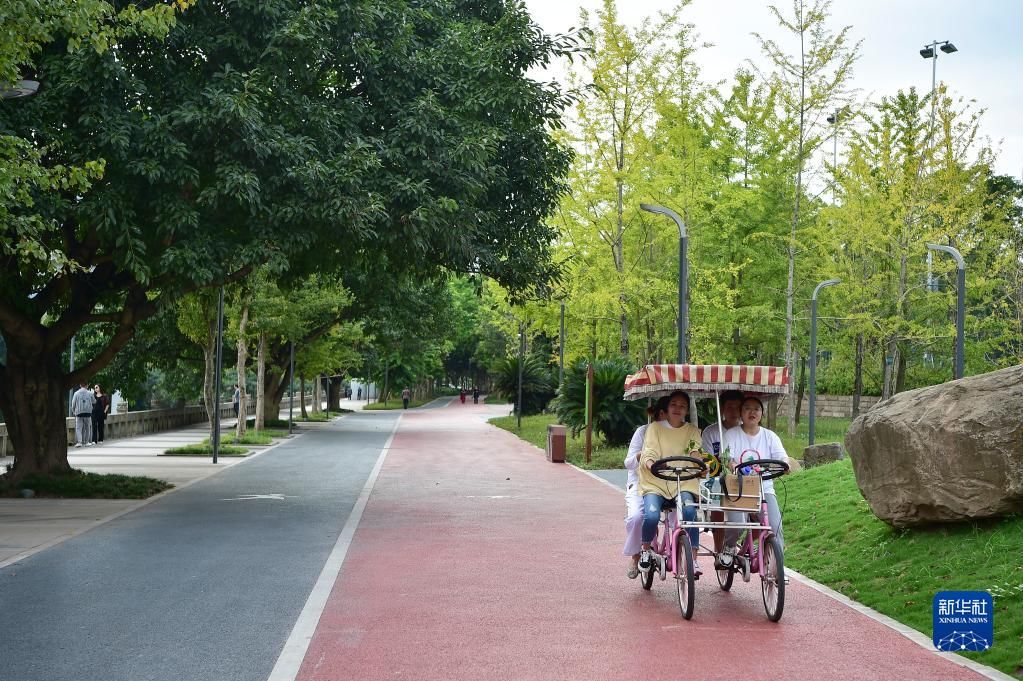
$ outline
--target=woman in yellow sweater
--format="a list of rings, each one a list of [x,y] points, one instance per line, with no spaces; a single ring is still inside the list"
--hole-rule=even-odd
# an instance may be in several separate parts
[[[658,562],[658,569],[663,571],[663,557],[650,550],[650,545],[656,535],[662,507],[666,499],[674,499],[676,494],[676,483],[657,478],[651,471],[654,462],[659,459],[672,456],[699,456],[700,429],[686,421],[689,407],[689,396],[683,391],[676,391],[670,395],[666,421],[660,424],[667,427],[647,428],[638,469],[639,475],[639,493],[643,496],[644,514],[641,537],[642,551],[639,566],[641,571],[650,570],[654,561]],[[699,479],[692,479],[681,483],[683,502],[697,503]],[[694,562],[694,575],[698,577],[702,573],[696,561],[699,544],[699,530],[691,527],[688,531],[692,543]],[[696,506],[685,504],[680,510],[683,520],[694,521],[696,514]],[[690,442],[697,442],[695,450],[690,449]]]

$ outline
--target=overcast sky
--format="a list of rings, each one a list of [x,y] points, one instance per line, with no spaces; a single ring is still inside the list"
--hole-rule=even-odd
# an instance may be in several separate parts
[[[833,32],[845,25],[852,25],[852,38],[863,42],[853,76],[853,87],[860,90],[860,100],[868,96],[873,100],[913,86],[926,93],[931,88],[931,62],[918,55],[923,44],[936,40],[951,40],[960,51],[950,55],[939,53],[936,76],[947,84],[952,94],[974,100],[986,111],[981,128],[998,154],[994,171],[1021,177],[1023,166],[1023,0],[833,0],[831,24]],[[765,0],[694,0],[683,12],[684,20],[695,25],[702,41],[714,43],[695,55],[705,80],[729,79],[737,67],[751,59],[768,69],[752,31],[780,40],[788,40],[768,11]],[[595,10],[601,5],[600,0],[525,0],[532,16],[547,32],[558,33],[579,25],[579,7]],[[671,0],[629,0],[618,4],[622,22],[632,26],[677,4]],[[790,0],[777,1],[783,11],[791,7]],[[550,72],[550,77],[564,78],[559,68]],[[798,43],[786,46],[790,53],[798,49]]]

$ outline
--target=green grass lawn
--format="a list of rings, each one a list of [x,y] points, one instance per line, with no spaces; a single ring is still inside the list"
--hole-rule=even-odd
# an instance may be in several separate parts
[[[592,442],[592,454],[590,463],[585,463],[585,433],[580,433],[579,437],[573,438],[570,432],[566,444],[566,457],[568,461],[582,468],[594,470],[614,468],[623,468],[623,463],[627,450],[626,446],[610,447],[599,435],[594,434]],[[545,415],[525,416],[522,420],[522,432],[516,430],[516,416],[492,418],[489,422],[498,427],[511,432],[542,449],[546,448],[547,434],[547,425],[558,423],[556,415],[544,414]]]
[[[995,521],[942,526],[928,529],[896,530],[874,517],[858,490],[849,460],[798,472],[785,478],[784,490],[776,483],[779,501],[783,506],[786,539],[785,564],[861,603],[871,607],[930,636],[932,625],[932,601],[936,592],[946,590],[989,590],[995,598],[995,641],[990,651],[965,655],[1023,679],[1023,515]]]
[[[809,421],[804,413],[797,427],[795,436],[791,437],[787,435],[787,421],[780,416],[774,430],[780,437],[788,455],[801,459],[803,455],[803,451],[808,443]],[[815,428],[815,440],[817,444],[832,442],[844,443],[844,437],[852,420],[848,418],[821,417],[816,419]]]
[[[392,399],[386,402],[375,402],[367,404],[362,408],[365,410],[386,410],[403,409],[402,399],[398,399]],[[409,408],[419,407],[432,401],[437,397],[431,397],[424,399],[414,399],[410,400]]]
[[[9,483],[0,478],[0,496],[6,497],[19,496],[22,489],[32,489],[36,497],[61,498],[128,499],[144,499],[174,487],[165,481],[141,476],[128,476],[116,474],[98,474],[73,470],[70,474],[55,476],[29,475],[17,484]]]
[[[247,430],[241,439],[237,438],[234,429],[230,429],[222,431],[222,442],[227,444],[248,445],[268,445],[272,443],[273,438],[283,438],[289,436],[286,428],[284,429],[265,429],[261,431]]]
[[[169,449],[158,456],[194,456],[199,457],[212,456],[212,447],[207,439],[202,442]],[[218,456],[241,457],[249,455],[246,447],[227,444],[221,444],[219,451]]]

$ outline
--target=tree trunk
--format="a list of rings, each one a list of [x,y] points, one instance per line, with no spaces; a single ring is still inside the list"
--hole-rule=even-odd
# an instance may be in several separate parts
[[[304,398],[305,392],[305,387],[306,381],[304,375],[300,375],[300,382],[301,406],[300,410],[301,418],[307,421],[309,417],[307,411]]]
[[[854,374],[854,385],[852,409],[852,416],[854,419],[859,415],[861,398],[863,390],[863,380],[862,375],[864,355],[863,338],[863,334],[859,333],[856,337]]]
[[[314,414],[322,411],[321,388],[321,377],[318,373],[314,378],[312,385],[312,392],[313,398],[312,411]]]
[[[327,399],[333,411],[340,411],[340,402],[343,391],[343,377],[338,376],[329,378],[328,393]],[[364,393],[364,398],[369,396]]]
[[[256,385],[257,395],[254,428],[257,432],[264,429],[265,425],[266,391],[266,344],[267,340],[265,332],[261,332],[259,336],[257,354],[257,378]]]
[[[4,476],[6,480],[18,481],[31,474],[55,475],[66,474],[72,470],[68,462],[68,441],[66,419],[68,408],[66,378],[60,367],[61,355],[59,351],[50,357],[42,357],[36,348],[22,348],[15,345],[13,339],[7,338],[7,364],[0,366],[0,380],[5,387],[0,393],[0,409],[3,413],[15,458],[12,470]]]
[[[237,347],[237,363],[236,368],[239,393],[239,413],[236,426],[236,436],[239,440],[246,434],[247,416],[247,394],[246,365],[248,357],[247,342],[245,334],[248,321],[249,309],[248,303],[244,302],[242,308],[239,323]]]

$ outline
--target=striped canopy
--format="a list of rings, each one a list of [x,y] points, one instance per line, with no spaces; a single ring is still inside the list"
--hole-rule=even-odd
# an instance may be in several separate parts
[[[642,370],[626,377],[624,399],[630,400],[667,395],[676,390],[684,390],[692,396],[708,397],[725,390],[737,390],[762,397],[776,397],[790,392],[790,377],[788,367],[728,365],[661,364],[645,366]]]

